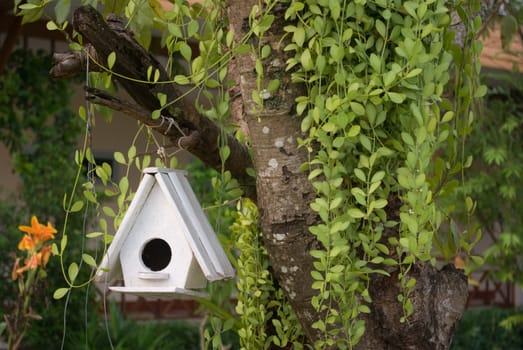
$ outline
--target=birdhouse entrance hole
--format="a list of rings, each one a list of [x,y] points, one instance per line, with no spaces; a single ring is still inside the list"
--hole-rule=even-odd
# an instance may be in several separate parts
[[[162,239],[156,238],[149,241],[144,245],[142,250],[141,257],[143,264],[151,270],[154,271],[158,271],[162,270],[168,266],[171,260],[172,254],[171,248],[167,242]]]

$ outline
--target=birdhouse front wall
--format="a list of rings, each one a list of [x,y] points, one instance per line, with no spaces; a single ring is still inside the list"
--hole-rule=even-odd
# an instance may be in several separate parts
[[[187,228],[178,210],[166,200],[165,195],[156,182],[150,191],[141,209],[137,211],[137,216],[125,242],[120,251],[120,260],[124,281],[126,287],[157,287],[202,288],[206,286],[207,281],[186,239],[186,232]]]

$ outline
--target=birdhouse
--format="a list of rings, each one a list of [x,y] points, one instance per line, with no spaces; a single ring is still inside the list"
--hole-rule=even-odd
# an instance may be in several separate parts
[[[234,271],[217,237],[207,219],[188,181],[184,171],[158,168],[146,168],[144,172],[144,176],[97,272],[97,280],[109,282],[123,276],[124,286],[108,286],[111,291],[129,293],[145,297],[174,298],[182,296],[195,297],[206,297],[205,293],[196,290],[206,287],[207,282],[230,278],[234,276]]]

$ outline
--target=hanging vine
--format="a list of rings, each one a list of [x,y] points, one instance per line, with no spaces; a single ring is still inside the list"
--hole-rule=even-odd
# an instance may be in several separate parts
[[[450,213],[438,204],[440,197],[446,197],[446,182],[470,164],[461,145],[469,132],[473,114],[471,110],[472,100],[484,93],[477,85],[479,45],[472,37],[482,21],[469,17],[459,1],[454,6],[469,30],[464,52],[460,54],[449,29],[451,8],[447,2],[435,0],[421,1],[317,1],[291,1],[285,16],[296,23],[285,27],[293,42],[285,49],[295,51],[295,57],[287,61],[287,70],[294,70],[292,81],[307,85],[307,94],[297,99],[297,112],[303,116],[302,131],[309,135],[300,142],[311,154],[311,160],[306,166],[318,196],[310,206],[322,218],[322,224],[309,228],[325,248],[311,252],[316,259],[313,288],[319,292],[312,302],[316,309],[326,315],[313,326],[325,333],[323,338],[314,345],[319,348],[335,345],[340,348],[352,348],[364,333],[365,325],[359,314],[370,312],[369,278],[373,274],[388,274],[397,270],[402,293],[396,297],[403,306],[404,314],[400,321],[407,322],[414,309],[409,297],[417,281],[408,274],[415,264],[436,263],[432,253],[434,236]],[[458,91],[458,99],[447,99],[445,93],[451,79],[450,72],[452,66],[456,67],[452,91]],[[465,245],[459,239],[454,254]],[[473,210],[472,200],[467,196],[468,209]]]

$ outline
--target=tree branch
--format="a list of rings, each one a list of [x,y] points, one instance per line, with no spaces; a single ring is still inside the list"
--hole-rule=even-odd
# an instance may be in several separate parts
[[[170,138],[174,145],[183,145],[179,138],[184,137],[184,148],[200,159],[207,165],[221,171],[222,165],[219,153],[220,128],[212,121],[197,112],[193,102],[183,97],[176,85],[170,81],[170,77],[156,58],[137,43],[120,18],[110,14],[106,22],[98,11],[90,6],[83,6],[75,10],[73,17],[73,26],[94,49],[94,54],[90,48],[88,53],[91,60],[101,68],[102,62],[106,62],[108,55],[114,52],[117,60],[111,70],[114,77],[138,105],[126,103],[107,94],[91,90],[91,102],[103,104],[114,109],[129,112],[130,116],[149,126],[158,125],[159,121],[152,119],[151,112],[161,108],[158,98],[159,93],[166,95],[168,101],[175,101],[170,107],[162,109],[162,119],[176,124],[179,128],[154,128]],[[229,157],[225,163],[225,170],[229,170],[234,178],[238,180],[244,191],[245,196],[256,199],[255,180],[247,174],[246,169],[253,167],[248,149],[231,135],[227,135],[227,143],[231,151]],[[85,54],[72,54],[54,58],[60,60],[50,72],[58,78],[63,70],[67,73],[63,76],[71,76],[74,69],[85,69]],[[156,83],[147,80],[149,67],[159,72],[159,79]],[[68,67],[61,68],[61,64]]]

